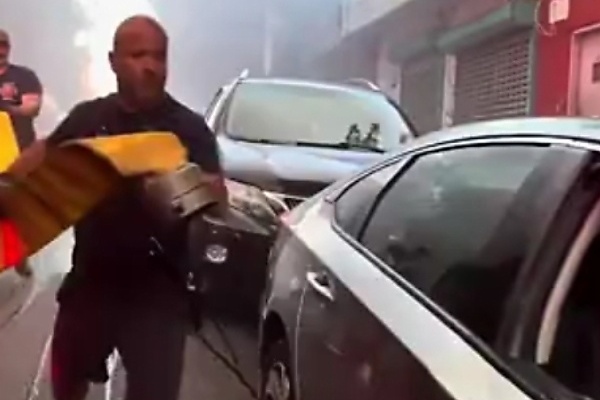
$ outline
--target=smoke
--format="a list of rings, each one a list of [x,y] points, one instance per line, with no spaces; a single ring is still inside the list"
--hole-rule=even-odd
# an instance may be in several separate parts
[[[126,17],[139,13],[153,15],[164,24],[171,38],[169,91],[194,109],[202,110],[219,87],[236,77],[244,69],[249,69],[251,76],[261,76],[267,71],[276,75],[306,75],[305,61],[324,44],[325,30],[337,30],[335,13],[337,0],[85,0],[58,0],[54,1],[26,0],[1,0],[0,26],[11,32],[14,45],[13,62],[28,66],[37,72],[45,88],[45,101],[42,115],[37,122],[39,129],[44,132],[52,129],[58,119],[78,101],[107,93],[114,89],[114,80],[106,60],[115,26]],[[271,49],[265,49],[265,43],[270,43]],[[271,55],[270,60],[264,59],[267,53]]]
[[[121,21],[134,14],[143,14],[158,18],[154,8],[149,0],[72,0],[74,3],[73,7],[78,7],[82,12],[85,22],[84,26],[73,36],[72,45],[81,49],[84,57],[84,65],[81,82],[83,97],[95,97],[100,96],[116,89],[114,78],[111,72],[107,67],[107,54],[110,50],[112,43],[112,38],[115,30]]]
[[[218,88],[237,76],[244,69],[249,69],[252,75],[263,75],[263,60],[265,25],[265,0],[153,0],[161,17],[168,28],[171,38],[171,70],[170,87],[185,101],[194,107],[199,109],[205,106]]]
[[[12,49],[12,62],[30,67],[35,70],[44,85],[45,93],[45,101],[41,116],[37,121],[41,131],[45,132],[55,124],[60,115],[68,110],[80,95],[79,76],[83,66],[83,55],[80,49],[74,47],[74,38],[78,30],[85,26],[85,22],[79,9],[73,6],[70,0],[61,0],[58,7],[52,2],[29,0],[21,0],[17,2],[6,0],[0,0],[2,7],[0,14],[0,25],[11,33]]]

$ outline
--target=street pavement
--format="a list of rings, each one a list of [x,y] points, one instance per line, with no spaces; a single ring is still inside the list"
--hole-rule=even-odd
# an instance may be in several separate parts
[[[68,232],[32,259],[35,275],[34,279],[23,279],[11,271],[0,274],[0,399],[5,400],[52,400],[49,383],[49,348],[56,307],[54,294],[68,266],[72,241]],[[254,329],[231,325],[222,326],[226,336],[224,341],[214,325],[208,322],[203,330],[203,338],[222,355],[231,361],[238,359],[238,366],[246,382],[250,384],[250,389],[241,384],[236,375],[226,368],[221,360],[209,350],[202,339],[193,334],[188,338],[180,400],[214,400],[218,399],[239,400],[252,400],[251,390],[255,389],[258,376],[256,368],[256,334]],[[93,400],[122,400],[124,390],[124,372],[116,356],[112,366],[111,380],[107,386],[94,387],[87,399]]]

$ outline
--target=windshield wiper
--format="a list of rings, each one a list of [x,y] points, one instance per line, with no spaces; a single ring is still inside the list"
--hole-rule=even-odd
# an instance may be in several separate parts
[[[293,141],[277,140],[261,138],[250,138],[227,135],[228,138],[237,141],[251,143],[264,144],[311,147],[329,148],[340,149],[357,149],[379,153],[384,153],[384,150],[374,147],[357,144],[352,144],[347,142],[331,143],[314,142],[304,141]]]
[[[328,148],[343,149],[353,150],[351,149],[357,149],[379,153],[384,153],[384,150],[376,147],[367,146],[345,142],[332,143],[310,142],[296,141],[298,142],[294,142],[299,146],[316,147]]]
[[[294,145],[297,143],[294,141],[286,141],[269,139],[261,138],[251,138],[235,136],[230,135],[226,135],[227,137],[228,138],[237,141],[245,142],[250,143],[267,144],[284,145]]]

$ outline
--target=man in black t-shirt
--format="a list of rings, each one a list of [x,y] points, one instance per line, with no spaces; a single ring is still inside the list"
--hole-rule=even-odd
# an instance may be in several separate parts
[[[10,38],[7,32],[0,28],[0,110],[9,113],[15,132],[20,151],[32,144],[35,139],[35,132],[32,120],[39,114],[42,100],[42,88],[39,80],[35,73],[29,69],[21,66],[10,64],[10,51],[11,47]],[[25,277],[31,276],[33,272],[27,260],[16,267],[16,272]]]
[[[52,348],[52,378],[54,394],[57,400],[84,400],[90,382],[100,383],[108,381],[106,360],[116,348],[127,373],[127,400],[176,400],[178,396],[186,334],[190,324],[185,289],[173,276],[171,267],[151,249],[152,228],[133,184],[98,206],[75,227],[75,243],[71,269],[58,293],[59,310],[55,324]],[[164,30],[156,21],[147,17],[137,16],[124,21],[116,31],[110,62],[117,79],[118,93],[77,105],[49,137],[31,147],[29,154],[71,139],[148,131],[169,131],[177,135],[188,151],[190,160],[200,165],[218,187],[224,189],[216,141],[202,117],[176,101],[165,92],[168,38]]]
[[[31,70],[25,67],[16,65],[10,63],[10,51],[11,47],[10,38],[7,32],[0,29],[0,111],[4,111],[8,113],[12,120],[19,145],[21,150],[32,144],[35,139],[35,133],[33,121],[39,114],[42,102],[42,86],[36,74]]]

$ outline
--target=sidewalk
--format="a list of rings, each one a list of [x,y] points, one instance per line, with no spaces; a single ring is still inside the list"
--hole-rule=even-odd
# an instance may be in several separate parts
[[[33,281],[28,281],[24,284],[16,284],[11,300],[2,309],[2,324],[0,328],[0,386],[2,390],[2,398],[7,400],[18,399],[28,400],[37,398],[32,391],[32,384],[36,382],[40,369],[40,355],[46,353],[45,348],[47,347],[56,309],[54,299],[54,289],[50,287],[41,290]],[[2,285],[11,284],[9,278],[2,277]]]
[[[0,273],[0,329],[12,320],[23,304],[32,293],[34,282],[31,280],[25,280],[19,276],[13,271],[11,270]]]

